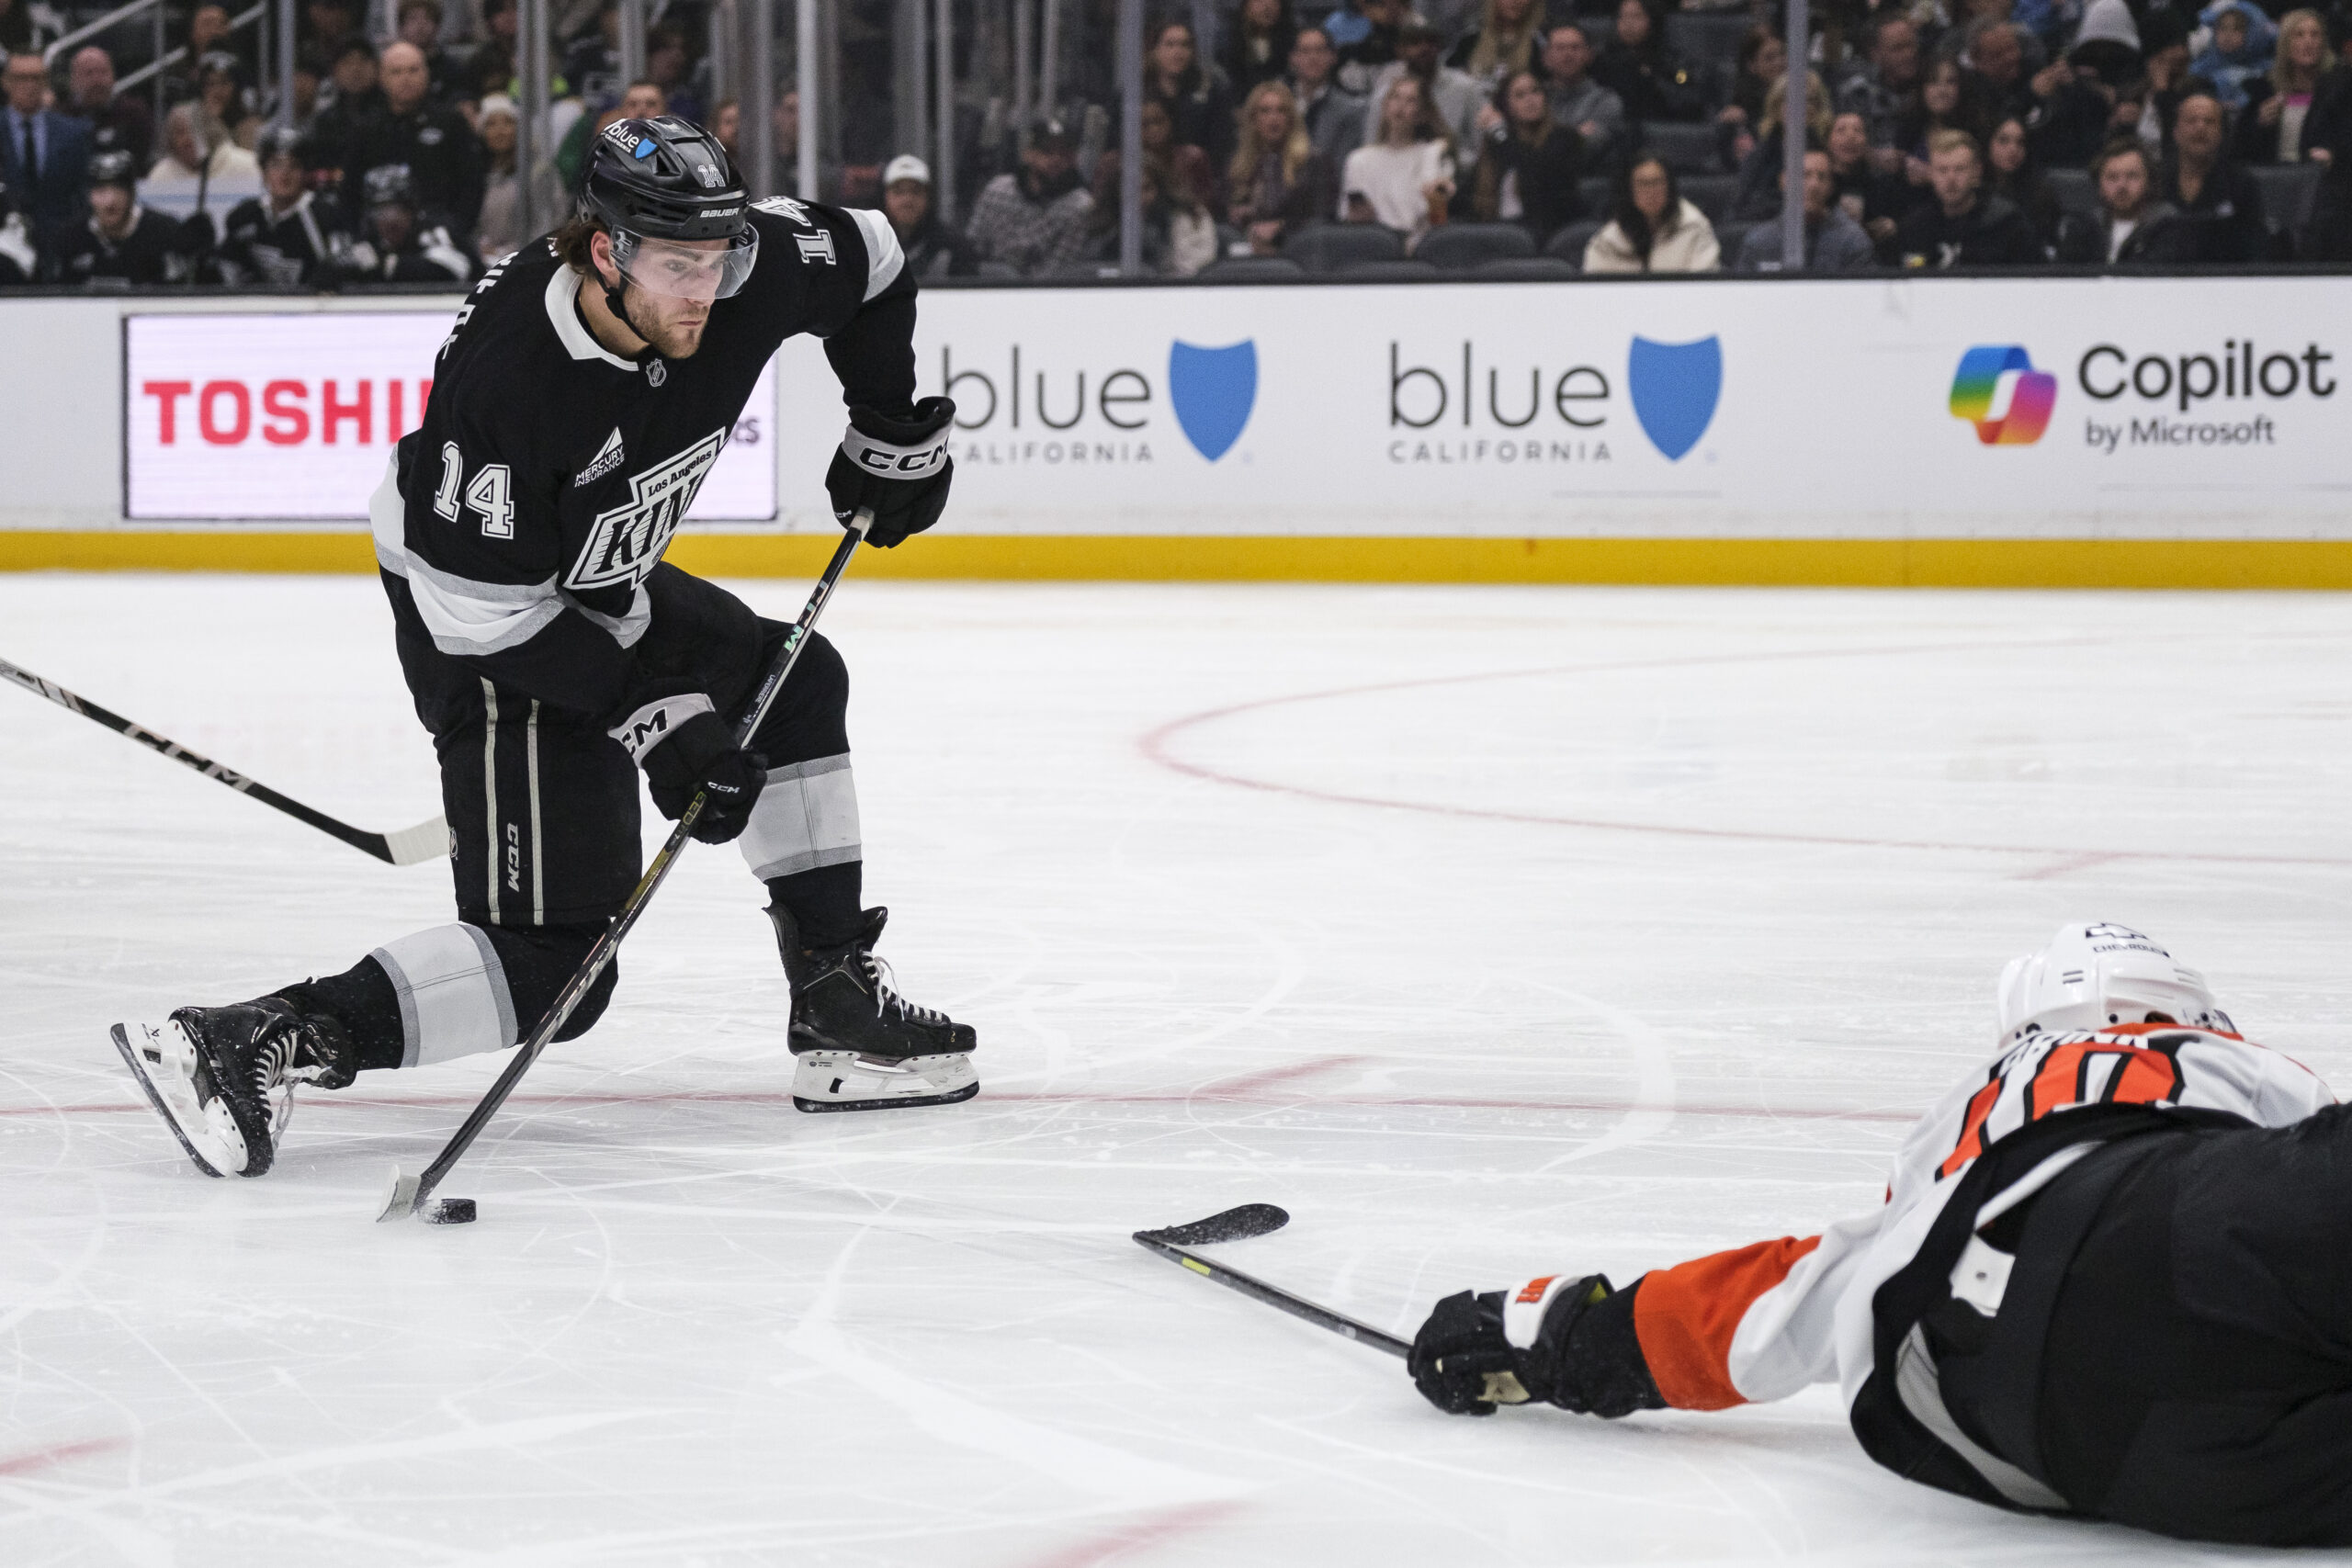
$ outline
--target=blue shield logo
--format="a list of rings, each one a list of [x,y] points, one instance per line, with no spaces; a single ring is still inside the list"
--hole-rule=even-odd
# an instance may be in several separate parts
[[[1180,426],[1193,446],[1212,464],[1231,448],[1247,424],[1253,409],[1257,379],[1257,358],[1252,339],[1236,344],[1218,348],[1203,348],[1178,341],[1171,344],[1169,370],[1170,398]]]
[[[1637,419],[1652,444],[1670,460],[1678,461],[1696,445],[1710,425],[1718,402],[1722,380],[1722,353],[1718,336],[1685,344],[1663,344],[1637,336],[1632,340],[1628,369],[1629,390]]]

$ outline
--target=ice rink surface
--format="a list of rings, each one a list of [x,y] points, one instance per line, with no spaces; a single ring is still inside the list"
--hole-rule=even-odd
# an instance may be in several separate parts
[[[849,658],[870,898],[894,909],[884,950],[911,996],[978,1024],[983,1096],[965,1107],[822,1118],[791,1109],[783,977],[740,857],[697,846],[623,952],[620,996],[594,1034],[549,1055],[445,1190],[481,1201],[469,1229],[371,1224],[389,1167],[429,1157],[496,1071],[496,1057],[302,1097],[277,1170],[263,1180],[206,1180],[187,1165],[106,1043],[109,1022],[255,994],[449,917],[442,870],[388,868],[20,692],[0,695],[0,1562],[28,1564],[977,1564],[1828,1562],[2055,1564],[2273,1559],[1996,1513],[1878,1472],[1848,1434],[1834,1391],[1724,1415],[1440,1416],[1386,1359],[1218,1290],[1131,1245],[1127,1233],[1261,1200],[1293,1211],[1288,1230],[1228,1249],[1236,1263],[1407,1336],[1436,1296],[1566,1268],[1617,1277],[1868,1209],[1908,1117],[1988,1053],[1997,967],[2077,915],[2136,923],[2200,966],[2251,1034],[2348,1082],[2352,608],[2342,597],[883,584],[853,575],[825,624]],[[398,680],[380,591],[367,579],[0,578],[0,653],[331,813],[391,829],[436,808],[432,754]],[[805,584],[737,584],[765,614],[790,616]]]

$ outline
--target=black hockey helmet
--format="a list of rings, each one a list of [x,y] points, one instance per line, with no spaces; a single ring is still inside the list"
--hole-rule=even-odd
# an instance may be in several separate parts
[[[273,159],[287,156],[308,167],[308,142],[303,133],[291,125],[276,125],[265,129],[258,137],[254,150],[256,160],[265,169]]]
[[[750,222],[748,194],[729,153],[714,136],[681,118],[662,116],[618,120],[595,137],[582,183],[579,211],[597,220],[612,237],[615,263],[627,279],[654,293],[706,298],[728,298],[741,289],[757,258],[757,233]],[[662,242],[732,242],[724,252]]]
[[[96,152],[86,164],[86,184],[93,187],[104,185],[117,186],[135,193],[137,183],[136,164],[130,151],[117,149]]]
[[[404,206],[413,209],[415,205],[415,183],[410,167],[405,164],[387,164],[368,169],[363,178],[365,206],[370,209],[387,206]]]

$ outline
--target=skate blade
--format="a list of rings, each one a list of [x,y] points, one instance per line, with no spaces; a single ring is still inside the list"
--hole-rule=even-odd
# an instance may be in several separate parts
[[[111,1039],[145,1096],[197,1168],[208,1177],[221,1178],[243,1168],[245,1152],[241,1136],[232,1140],[222,1138],[198,1100],[185,1066],[184,1043],[171,1025],[117,1024],[111,1027]]]
[[[978,1092],[978,1080],[967,1055],[956,1054],[894,1060],[836,1051],[817,1051],[797,1056],[793,1102],[799,1111],[809,1112],[882,1110],[956,1103],[972,1099]]]

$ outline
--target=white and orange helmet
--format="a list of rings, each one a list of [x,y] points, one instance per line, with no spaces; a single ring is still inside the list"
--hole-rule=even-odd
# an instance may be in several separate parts
[[[2041,952],[2011,960],[2004,968],[1997,987],[2000,1044],[2007,1047],[2036,1032],[2095,1030],[2121,1024],[2170,1023],[2236,1032],[2231,1019],[2218,1005],[2199,973],[2176,960],[2165,948],[2139,931],[2111,922],[2075,922],[2062,927]]]

